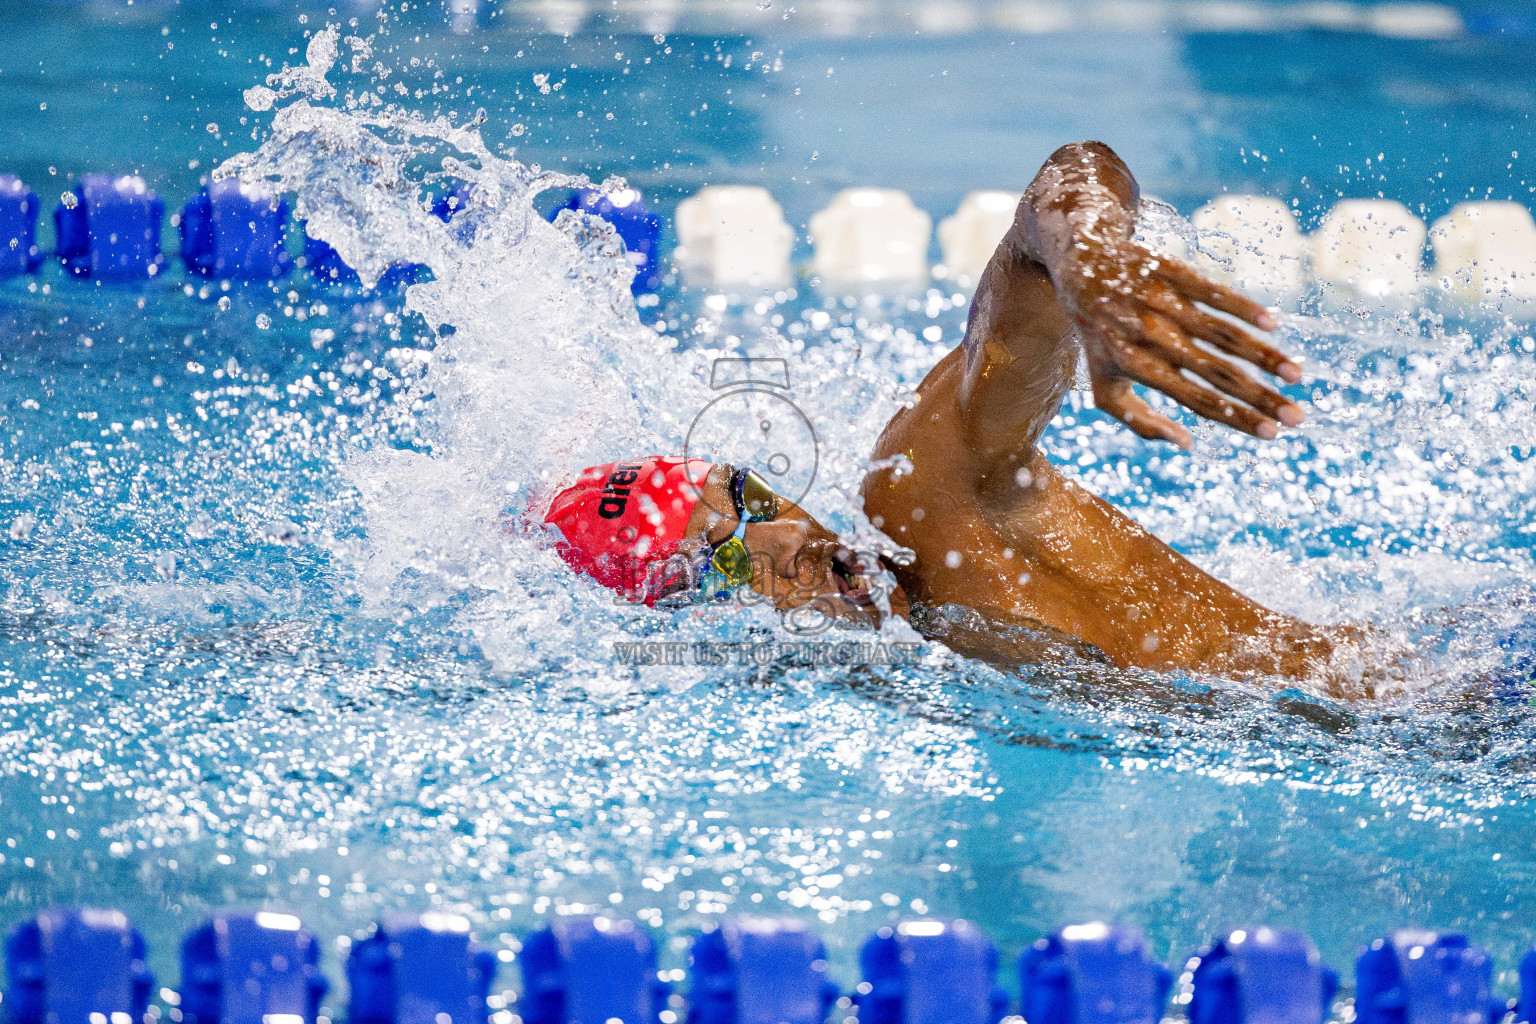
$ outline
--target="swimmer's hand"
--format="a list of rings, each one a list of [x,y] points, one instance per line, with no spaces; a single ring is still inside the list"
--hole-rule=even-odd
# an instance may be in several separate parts
[[[1292,384],[1300,382],[1301,368],[1273,347],[1254,337],[1241,323],[1267,331],[1277,326],[1274,317],[1256,302],[1205,278],[1183,262],[1154,254],[1134,240],[1140,195],[1129,169],[1109,147],[1089,141],[1062,147],[1048,160],[1024,194],[1012,234],[1018,247],[1048,271],[1061,310],[1075,321],[1087,358],[1096,404],[1144,438],[1167,440],[1187,449],[1192,442],[1187,430],[1155,411],[1134,391],[1135,382],[1160,391],[1194,412],[1260,438],[1274,438],[1281,423],[1292,427],[1302,420],[1301,408],[1247,375],[1238,362],[1245,361]],[[1213,310],[1232,316],[1236,324],[1213,314]]]
[[[1299,382],[1302,370],[1295,362],[1242,327],[1209,311],[1214,309],[1267,332],[1277,326],[1274,316],[1253,300],[1205,278],[1185,263],[1153,253],[1135,241],[1082,232],[1063,254],[1052,275],[1061,305],[1074,316],[1084,345],[1096,405],[1146,439],[1163,439],[1188,450],[1193,442],[1185,428],[1157,412],[1134,391],[1135,382],[1163,393],[1198,414],[1265,440],[1275,438],[1279,423],[1293,427],[1302,421],[1302,408],[1248,375],[1237,362],[1241,359],[1292,384]]]

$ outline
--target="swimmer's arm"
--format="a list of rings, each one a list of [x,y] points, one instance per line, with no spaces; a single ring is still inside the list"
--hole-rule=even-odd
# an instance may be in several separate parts
[[[1257,303],[1203,277],[1182,262],[1155,255],[1133,241],[1140,199],[1136,182],[1117,154],[1099,142],[1063,146],[1046,162],[1022,198],[1013,224],[980,281],[965,342],[961,405],[974,450],[988,463],[1031,447],[1057,408],[1074,372],[1078,344],[1086,356],[1096,405],[1144,437],[1190,446],[1187,430],[1152,409],[1133,389],[1136,382],[1160,391],[1198,414],[1261,438],[1274,437],[1277,420],[1291,426],[1301,420],[1300,408],[1243,372],[1237,360],[1246,361],[1291,383],[1300,379],[1300,367],[1246,330],[1199,307],[1199,303],[1265,330],[1274,327],[1274,318]]]

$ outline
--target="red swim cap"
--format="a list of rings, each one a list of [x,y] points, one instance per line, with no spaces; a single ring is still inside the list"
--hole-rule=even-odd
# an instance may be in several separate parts
[[[667,565],[683,537],[711,464],[703,460],[655,456],[583,469],[574,484],[556,494],[544,521],[557,527],[565,539],[556,550],[573,569],[630,598],[651,605],[687,572],[683,564]]]

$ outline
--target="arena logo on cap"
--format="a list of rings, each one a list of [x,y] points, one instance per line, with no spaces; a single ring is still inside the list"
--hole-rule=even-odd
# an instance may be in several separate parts
[[[638,463],[627,463],[618,465],[605,481],[598,509],[599,516],[608,519],[616,519],[621,517],[626,509],[631,486],[637,481],[642,465]]]

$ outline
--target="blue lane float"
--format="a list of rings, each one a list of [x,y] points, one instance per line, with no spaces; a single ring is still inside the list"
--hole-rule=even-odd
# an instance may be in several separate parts
[[[315,276],[324,282],[346,286],[357,286],[362,282],[356,271],[342,259],[339,253],[328,243],[321,239],[309,236],[306,231],[304,247],[306,265]],[[423,264],[407,262],[390,264],[379,278],[374,290],[380,292],[400,289],[430,278],[430,270]]]
[[[293,264],[285,249],[289,205],[262,185],[244,183],[232,177],[209,183],[181,209],[179,226],[182,254],[189,270],[210,277],[239,280],[271,280],[287,275]]]
[[[864,944],[860,956],[863,984],[859,986],[860,1019],[871,1024],[997,1024],[1006,1012],[1007,994],[995,984],[999,956],[991,941],[966,921],[910,921],[881,929]]]
[[[553,212],[551,219],[559,215],[560,210],[574,210],[594,215],[611,224],[624,244],[629,261],[636,268],[631,290],[636,294],[654,292],[660,287],[662,275],[660,256],[661,224],[659,217],[649,209],[639,191],[630,187],[607,193],[594,189],[577,190],[562,208]]]
[[[1519,1024],[1531,1022],[1536,1015],[1536,948],[1532,948],[1523,958],[1519,970],[1521,996],[1516,1006],[1515,1021]]]
[[[300,230],[303,235],[305,264],[313,275],[329,283],[352,286],[360,284],[360,277],[328,242],[308,234],[306,222],[300,222]],[[381,276],[376,286],[376,292],[400,289],[430,278],[430,270],[423,264],[405,262],[390,265]],[[471,191],[467,183],[457,183],[433,198],[431,212],[445,223],[452,223],[456,215],[471,202]]]
[[[827,954],[821,939],[801,921],[778,918],[744,918],[726,922],[694,939],[690,955],[689,1024],[823,1024],[838,995],[838,986],[828,978]]]
[[[356,272],[341,258],[339,253],[325,240],[308,235],[306,222],[300,221],[300,229],[303,233],[304,245],[303,249],[305,264],[311,273],[324,282],[341,285],[355,285],[360,283],[360,279]]]
[[[1325,1024],[1340,981],[1336,972],[1322,964],[1314,945],[1300,932],[1264,927],[1231,931],[1191,961],[1192,989],[1188,1010],[1190,1024]]]
[[[468,183],[456,182],[445,187],[441,193],[432,198],[431,212],[445,223],[452,223],[456,214],[468,206],[472,197],[472,190]]]
[[[615,1019],[628,1024],[659,1024],[672,988],[658,977],[656,951],[649,935],[630,920],[599,915],[560,918],[526,938],[520,958],[525,988],[519,1011],[524,1024],[602,1024]]]
[[[346,967],[351,997],[343,1016],[354,1024],[502,1024],[517,1017],[530,1024],[679,1024],[683,1002],[668,983],[683,972],[658,973],[656,948],[648,931],[628,919],[603,915],[560,917],[527,937],[518,956],[525,984],[515,1008],[491,999],[499,959],[473,942],[467,918],[445,913],[390,916],[351,948]],[[1161,1020],[1172,979],[1134,931],[1098,923],[1065,927],[1025,949],[1018,960],[1021,1000],[1015,1009],[996,983],[998,952],[986,937],[965,921],[910,920],[879,929],[860,950],[863,980],[851,995],[863,1024],[996,1024],[1010,1009],[1032,1024],[1154,1024]],[[16,925],[5,942],[4,1024],[146,1024],[153,984],[142,937],[118,910],[55,908]],[[179,993],[162,990],[182,1024],[315,1024],[328,986],[319,969],[321,945],[293,914],[261,912],[219,914],[184,936]],[[838,1003],[822,941],[807,922],[786,918],[729,918],[694,939],[689,959],[688,1024],[823,1024]],[[1304,934],[1260,927],[1227,932],[1189,959],[1184,983],[1190,1024],[1318,1024],[1328,1019],[1339,980]],[[1499,1024],[1510,1008],[1492,992],[1492,958],[1461,935],[1405,929],[1372,943],[1357,959],[1354,1007],[1356,1024]],[[1536,1003],[1536,949],[1519,966],[1522,993],[1513,1020],[1530,1022]]]
[[[345,967],[350,991],[349,1018],[350,1024],[485,1024],[488,1017],[488,1000],[497,965],[495,955],[471,942],[469,921],[458,914],[428,913],[420,915],[395,915],[378,924],[372,936],[353,945]]]
[[[188,933],[181,946],[182,982],[180,1005],[183,1024],[315,1024],[319,1005],[329,985],[319,970],[319,943],[296,916],[284,913],[262,912],[251,914],[221,914]]]
[[[37,195],[14,175],[0,174],[0,278],[29,273],[40,264],[42,257],[36,241],[36,228],[39,206]]]
[[[1031,1024],[1158,1024],[1172,983],[1171,971],[1150,958],[1140,935],[1129,929],[1097,923],[1067,926],[1025,949],[1019,959],[1021,1012]]]
[[[1357,959],[1355,1003],[1356,1024],[1499,1024],[1506,1012],[1506,1004],[1492,994],[1492,961],[1487,952],[1471,944],[1466,936],[1404,928],[1374,942]]]
[[[145,963],[145,941],[120,912],[114,910],[55,908],[15,927],[5,943],[7,986],[4,1003],[6,1024],[139,1024],[145,1017],[154,980]]]
[[[161,223],[164,217],[164,203],[137,175],[116,177],[100,174],[83,175],[54,211],[57,253],[66,268],[75,275],[103,279],[143,279],[157,274],[165,261],[161,252]]]

